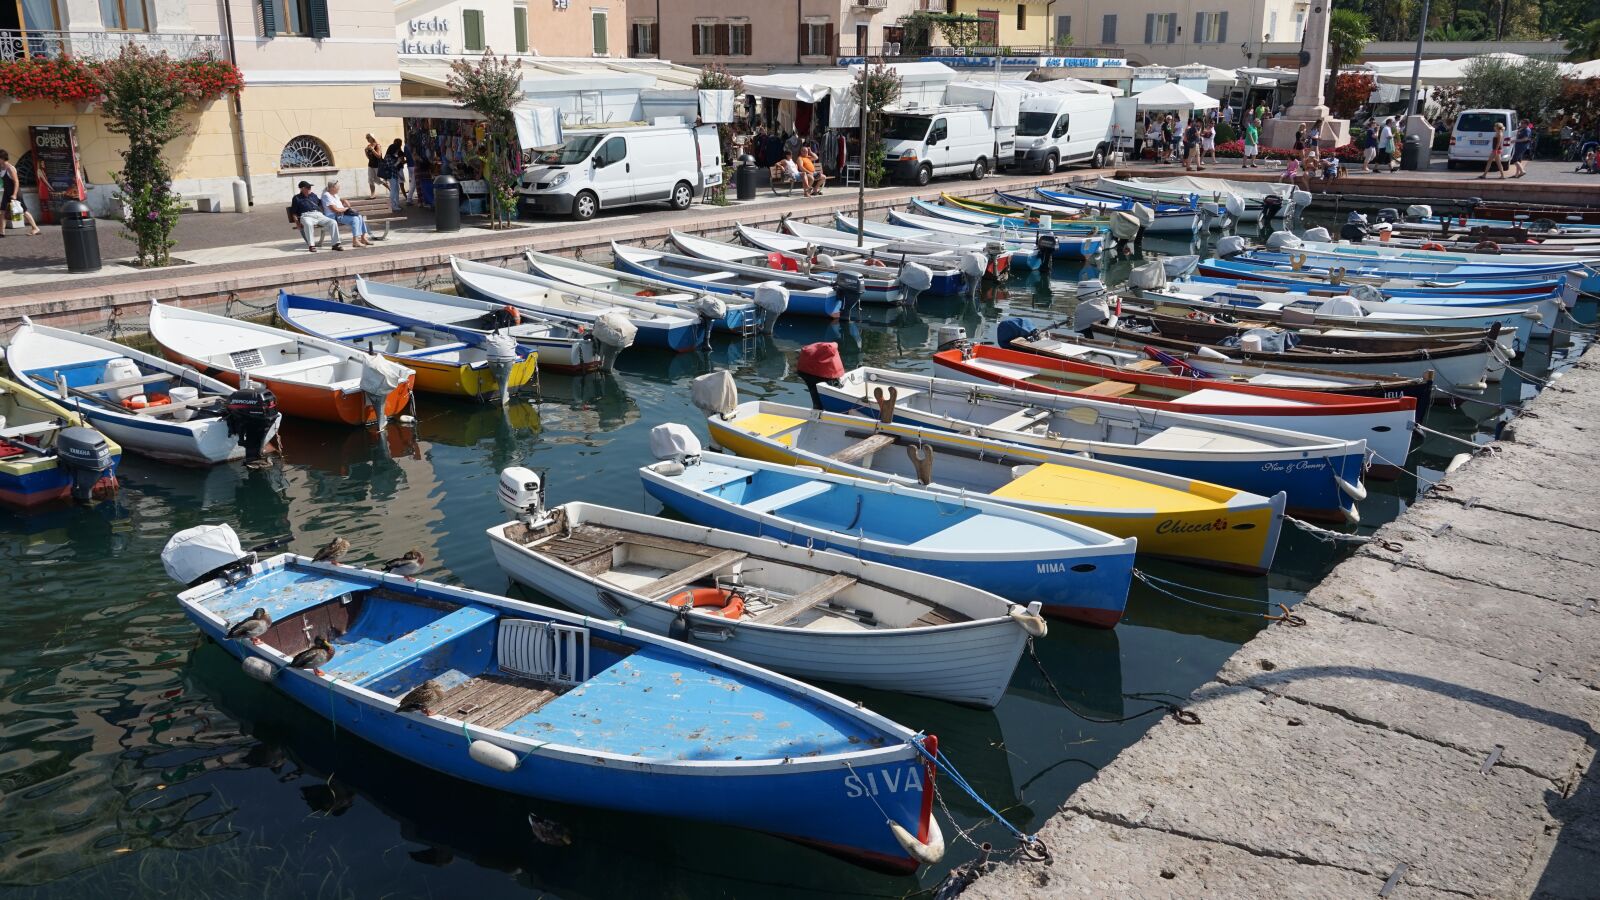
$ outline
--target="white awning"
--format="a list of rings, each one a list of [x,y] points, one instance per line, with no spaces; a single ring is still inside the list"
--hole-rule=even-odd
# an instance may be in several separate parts
[[[445,99],[415,99],[408,100],[374,101],[372,105],[374,115],[383,118],[416,118],[461,119],[473,120],[482,118],[477,113],[464,108],[456,101]]]
[[[1141,109],[1172,110],[1201,109],[1210,109],[1219,107],[1219,101],[1206,95],[1174,83],[1165,83],[1137,95],[1137,107]]]
[[[795,73],[780,73],[762,76],[742,76],[743,93],[757,97],[806,103],[816,103],[828,96],[845,92],[851,80],[849,74],[841,70],[827,70],[815,72]]]

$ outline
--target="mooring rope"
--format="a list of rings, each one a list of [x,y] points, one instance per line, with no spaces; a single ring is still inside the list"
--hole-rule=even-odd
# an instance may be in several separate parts
[[[980,807],[1011,833],[1019,844],[1019,851],[1032,860],[1041,861],[1049,859],[1049,851],[1036,834],[1027,834],[1012,824],[977,792],[955,768],[942,751],[929,752],[921,740],[913,739],[911,745],[957,786],[978,803]]]
[[[1158,712],[1169,712],[1175,720],[1183,724],[1201,724],[1200,716],[1176,703],[1159,701],[1140,696],[1134,698],[1149,700],[1157,704],[1139,712],[1116,718],[1101,718],[1088,715],[1075,709],[1059,690],[1035,650],[1034,641],[1031,637],[1026,644],[1028,653],[1033,660],[1051,693],[1066,710],[1083,720],[1097,724],[1121,724]]]
[[[1259,616],[1270,621],[1283,621],[1293,626],[1305,625],[1305,619],[1291,613],[1286,605],[1269,601],[1259,601],[1251,598],[1215,592],[1159,578],[1139,569],[1134,568],[1133,575],[1148,586],[1162,594],[1185,603],[1212,610],[1242,616]],[[1204,594],[1249,603],[1261,603],[1275,606],[1282,612],[1278,615],[1264,612],[1254,612],[1209,604],[1184,596],[1162,586],[1162,584],[1171,585]]]

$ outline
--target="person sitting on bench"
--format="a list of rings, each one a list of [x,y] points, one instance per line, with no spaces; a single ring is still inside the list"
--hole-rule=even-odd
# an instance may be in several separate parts
[[[329,180],[321,197],[325,213],[333,218],[338,224],[348,226],[351,230],[353,244],[358,247],[371,246],[371,241],[367,236],[369,231],[365,217],[351,209],[339,196],[339,180]]]
[[[790,152],[785,152],[782,157],[771,169],[770,176],[773,184],[781,185],[787,182],[792,183],[801,183],[801,174]]]
[[[298,185],[299,190],[292,199],[288,211],[291,225],[301,229],[309,252],[316,252],[315,232],[318,227],[331,231],[333,241],[332,250],[343,251],[338,224],[333,218],[327,215],[321,199],[313,193],[311,182],[301,181]]]

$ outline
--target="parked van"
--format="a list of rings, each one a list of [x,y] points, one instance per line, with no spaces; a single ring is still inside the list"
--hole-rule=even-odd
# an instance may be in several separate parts
[[[606,209],[651,202],[667,202],[675,209],[687,209],[704,190],[722,183],[722,163],[718,138],[714,126],[656,125],[641,127],[569,130],[563,145],[540,154],[518,179],[519,212],[568,214],[583,221]]]
[[[1518,117],[1513,109],[1475,109],[1461,112],[1457,118],[1450,137],[1448,150],[1448,167],[1455,168],[1458,162],[1476,162],[1481,165],[1487,162],[1493,142],[1495,123],[1504,124],[1502,159],[1509,163],[1513,154],[1514,135],[1518,125]]]
[[[1014,164],[1027,171],[1051,174],[1067,164],[1086,161],[1096,169],[1104,165],[1112,152],[1112,130],[1113,98],[1104,94],[1084,93],[1033,96],[1022,100],[1015,136]]]
[[[1009,161],[1014,150],[1014,140],[1009,129],[1001,136],[992,125],[989,112],[981,108],[960,106],[916,109],[888,113],[885,125],[885,163],[894,179],[925,185],[936,175],[964,173],[975,179],[982,177],[997,166],[996,161],[1003,159]]]

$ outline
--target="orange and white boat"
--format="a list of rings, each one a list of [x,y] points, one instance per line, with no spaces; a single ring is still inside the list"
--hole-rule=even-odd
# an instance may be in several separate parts
[[[244,380],[275,393],[280,410],[287,415],[345,424],[384,423],[388,416],[400,414],[410,404],[415,375],[410,369],[373,354],[329,340],[294,333],[264,325],[152,302],[149,324],[151,334],[167,357],[238,388]]]

